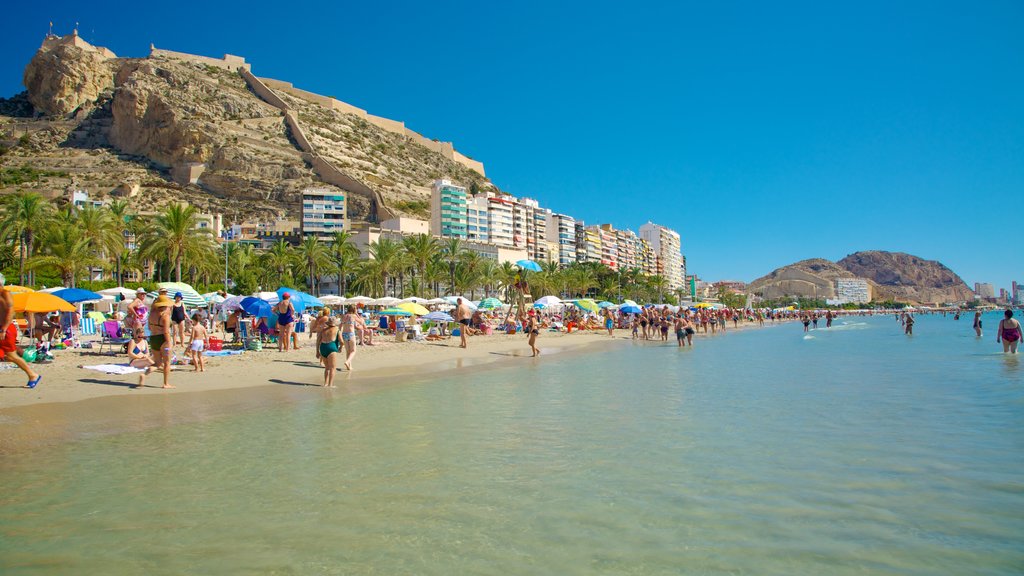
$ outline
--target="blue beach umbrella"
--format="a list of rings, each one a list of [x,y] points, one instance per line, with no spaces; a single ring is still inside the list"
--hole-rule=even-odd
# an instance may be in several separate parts
[[[55,296],[69,303],[74,304],[91,301],[97,301],[102,299],[102,295],[87,290],[76,288],[65,288],[51,293]]]
[[[626,305],[619,308],[619,311],[626,314],[638,314],[642,312],[642,309],[637,306]]]
[[[540,265],[534,261],[525,259],[516,262],[516,265],[525,270],[537,272],[543,271]]]
[[[611,302],[607,301],[600,301],[602,302],[598,302],[598,304],[599,308],[603,309],[615,305]]]
[[[422,317],[422,319],[426,320],[444,322],[450,322],[454,321],[453,317],[446,313],[438,311],[434,311]]]
[[[496,298],[491,297],[483,299],[478,305],[479,308],[484,309],[490,309],[502,307],[505,304]]]
[[[297,313],[301,312],[307,307],[307,303],[303,296],[304,293],[293,288],[281,287],[276,292],[280,300],[284,300],[284,294],[288,294],[294,308]]]
[[[240,308],[249,315],[260,317],[270,318],[273,314],[271,304],[261,299],[250,296],[243,299],[239,304]]]
[[[308,293],[302,292],[302,297],[304,302],[307,307],[324,307],[324,303],[318,298]]]

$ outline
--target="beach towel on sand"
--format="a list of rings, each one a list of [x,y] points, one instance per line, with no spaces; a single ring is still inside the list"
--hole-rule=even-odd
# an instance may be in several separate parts
[[[239,355],[244,352],[241,350],[232,350],[210,351],[208,350],[204,352],[204,356],[210,357],[223,356]]]
[[[116,374],[121,375],[138,373],[146,371],[144,369],[132,367],[127,364],[102,364],[98,365],[81,366],[81,368],[92,370],[109,374]]]

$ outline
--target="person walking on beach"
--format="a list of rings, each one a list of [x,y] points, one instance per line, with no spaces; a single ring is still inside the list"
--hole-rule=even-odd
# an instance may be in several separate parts
[[[983,335],[982,330],[982,326],[981,311],[976,311],[974,318],[973,327],[975,331],[978,338],[981,338]]]
[[[352,371],[352,361],[356,352],[356,332],[361,318],[356,312],[356,307],[353,305],[349,305],[341,320],[340,326],[342,343],[344,345],[346,358],[343,364],[347,370]]]
[[[18,333],[18,328],[14,320],[15,313],[12,294],[5,289],[5,277],[0,273],[0,361],[9,361],[13,363],[25,373],[28,378],[26,386],[30,388],[35,388],[43,377],[31,369],[25,360],[21,358],[17,345]]]
[[[279,303],[275,306],[273,311],[278,314],[277,322],[278,332],[278,352],[287,351],[291,341],[291,335],[292,325],[294,321],[295,310],[294,305],[290,302],[291,294],[285,291]]]
[[[1002,342],[1004,353],[1011,353],[1016,354],[1018,346],[1022,338],[1022,330],[1020,322],[1013,318],[1013,313],[1012,309],[1006,309],[1004,313],[1004,318],[1000,322],[997,331],[997,342]]]
[[[468,331],[471,319],[471,314],[467,305],[464,303],[462,298],[457,298],[457,305],[455,311],[455,321],[461,324],[460,331],[460,347],[464,349],[468,347]]]
[[[208,333],[202,322],[199,314],[192,315],[192,328],[188,353],[190,357],[195,371],[200,372],[205,372],[205,358],[203,353],[208,339]]]
[[[531,309],[528,313],[526,321],[524,323],[524,330],[528,335],[528,343],[532,352],[532,357],[535,357],[539,355],[539,350],[536,346],[536,341],[539,334],[539,325],[536,316],[535,311]]]
[[[609,337],[614,337],[614,328],[615,324],[613,316],[613,312],[608,308],[606,308],[601,311],[605,318],[605,328],[607,329]]]
[[[317,347],[319,355],[324,360],[324,387],[334,387],[333,383],[336,369],[336,354],[340,351],[341,347],[340,325],[341,321],[337,318],[332,318],[327,323],[318,333],[317,338]]]
[[[171,309],[173,302],[166,294],[166,289],[161,289],[160,294],[153,304],[153,310],[148,319],[148,323],[150,334],[149,343],[154,362],[158,370],[163,370],[163,388],[174,388],[169,382],[170,365],[172,344],[170,339],[171,335]]]

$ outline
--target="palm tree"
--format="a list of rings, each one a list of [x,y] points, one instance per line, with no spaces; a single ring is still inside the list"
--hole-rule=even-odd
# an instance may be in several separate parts
[[[20,245],[19,268],[20,283],[24,285],[32,281],[26,281],[25,266],[26,260],[32,257],[36,236],[51,210],[49,205],[39,194],[31,192],[18,192],[6,197],[4,204],[3,217],[0,228],[4,231],[4,241],[15,241]]]
[[[113,231],[118,237],[118,241],[117,245],[111,247],[111,253],[115,259],[115,270],[117,285],[122,285],[122,274],[121,267],[125,249],[125,242],[124,244],[125,232],[129,226],[129,221],[132,215],[129,212],[129,206],[127,200],[114,200],[107,207],[110,217],[110,226]]]
[[[43,254],[34,256],[29,260],[28,265],[32,270],[41,269],[51,270],[59,274],[64,285],[70,287],[74,287],[79,272],[98,262],[99,258],[90,246],[89,241],[76,226],[59,226],[50,229],[44,233]]]
[[[388,282],[392,274],[400,270],[402,263],[402,258],[401,245],[397,242],[388,238],[381,237],[378,241],[370,243],[368,250],[370,257],[374,263],[375,270],[380,280],[385,297],[387,293]]]
[[[460,238],[449,238],[444,242],[443,249],[443,253],[446,261],[449,267],[450,289],[454,294],[455,290],[455,271],[456,265],[464,249]]]
[[[256,281],[252,266],[257,263],[260,256],[251,244],[239,243],[231,243],[227,245],[228,255],[229,276],[233,279],[237,288],[240,293],[250,292],[256,289]]]
[[[440,245],[436,239],[426,234],[420,234],[403,238],[402,243],[404,251],[408,256],[417,277],[421,282],[429,263],[440,251]]]
[[[123,236],[113,223],[114,219],[109,211],[95,207],[91,205],[86,205],[78,211],[75,224],[81,232],[93,254],[97,256],[101,262],[110,256],[123,250]]]
[[[165,259],[175,270],[175,281],[181,282],[182,262],[203,259],[213,250],[213,243],[208,229],[197,228],[197,211],[193,206],[185,204],[173,204],[165,208],[163,212],[155,216],[140,240],[140,252],[143,257],[155,260]]]
[[[328,254],[331,262],[337,275],[339,295],[344,297],[347,291],[347,271],[359,259],[360,254],[359,250],[352,241],[352,236],[351,232],[345,231],[335,232],[329,246]]]
[[[318,285],[319,270],[327,263],[328,259],[327,251],[324,245],[319,243],[319,238],[315,236],[307,236],[298,247],[298,257],[304,265],[307,276],[307,289],[316,296],[319,296]]]
[[[277,283],[284,285],[290,285],[292,282],[292,268],[296,262],[296,258],[292,247],[285,239],[279,239],[271,248],[262,253],[260,257],[260,262],[264,269],[263,276],[270,284]]]

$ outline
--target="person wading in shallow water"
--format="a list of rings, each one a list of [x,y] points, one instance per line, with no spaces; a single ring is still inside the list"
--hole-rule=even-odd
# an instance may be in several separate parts
[[[5,277],[0,273],[0,361],[10,361],[20,368],[28,377],[27,388],[35,388],[43,377],[32,370],[21,356],[17,348],[18,330],[14,317],[13,297],[5,288]]]
[[[1020,322],[1013,318],[1013,310],[1007,309],[1004,314],[1004,319],[1000,321],[997,331],[997,342],[1001,341],[1003,345],[1004,353],[1011,353],[1016,354],[1018,346],[1022,338],[1022,330]]]

